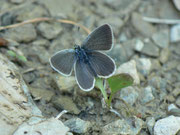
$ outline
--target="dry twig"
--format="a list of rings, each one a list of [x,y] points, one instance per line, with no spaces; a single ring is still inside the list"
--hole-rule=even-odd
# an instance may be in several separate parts
[[[12,28],[18,27],[26,24],[35,23],[45,21],[56,21],[62,23],[70,24],[75,25],[81,28],[89,34],[90,32],[90,30],[84,26],[73,21],[62,19],[57,19],[59,20],[52,18],[43,17],[41,18],[37,18],[29,20],[24,21],[20,23],[10,25],[6,26],[4,26],[0,27],[0,31],[3,30],[7,29]]]

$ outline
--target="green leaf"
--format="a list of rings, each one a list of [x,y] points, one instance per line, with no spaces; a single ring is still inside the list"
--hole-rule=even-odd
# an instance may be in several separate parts
[[[7,52],[10,56],[15,57],[16,57],[16,53],[10,50],[7,51]]]
[[[27,61],[26,57],[25,57],[21,55],[17,56],[17,57],[20,61],[27,62]]]
[[[132,85],[134,80],[133,79],[130,75],[125,73],[120,73],[122,74],[115,75],[107,79],[110,89],[111,89],[111,93],[113,94],[122,89],[123,88],[127,87],[131,85]]]
[[[96,78],[95,86],[100,89],[102,94],[103,94],[104,99],[107,100],[107,95],[105,89],[104,90],[103,79],[101,78]]]

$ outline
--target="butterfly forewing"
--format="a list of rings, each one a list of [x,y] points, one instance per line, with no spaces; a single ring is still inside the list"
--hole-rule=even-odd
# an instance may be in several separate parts
[[[116,68],[114,60],[112,59],[108,56],[100,52],[94,51],[89,53],[88,54],[89,58],[89,62],[90,64],[93,68],[96,73],[99,77],[103,77],[106,78],[112,76],[115,71]]]
[[[82,44],[82,47],[86,49],[93,50],[110,50],[112,48],[113,42],[113,36],[111,28],[108,24],[105,24],[101,26],[96,29],[90,34],[88,36],[84,41]]]
[[[72,75],[71,74],[76,58],[75,60],[75,53],[74,49],[65,49],[67,50],[63,50],[58,52],[53,56],[52,56],[50,60],[50,65],[51,63],[52,68],[61,74],[65,75],[66,76]]]
[[[77,82],[80,88],[85,91],[91,91],[89,90],[93,89],[95,81],[95,79],[93,75],[93,74],[90,73],[88,68],[89,68],[87,64],[86,64],[82,61],[81,60],[77,60],[76,64],[75,65],[75,74]]]

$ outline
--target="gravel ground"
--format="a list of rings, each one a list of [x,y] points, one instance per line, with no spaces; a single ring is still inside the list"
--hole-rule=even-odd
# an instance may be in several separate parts
[[[169,0],[95,0],[36,0],[0,0],[0,27],[14,24],[31,19],[42,17],[70,20],[83,25],[91,30],[105,23],[111,24],[114,34],[114,48],[108,54],[115,60],[117,67],[117,72],[125,72],[129,73],[134,77],[135,85],[123,89],[114,97],[112,106],[116,111],[120,113],[121,117],[110,111],[102,106],[102,96],[99,90],[95,89],[89,92],[82,91],[77,85],[74,76],[68,77],[61,76],[50,67],[49,59],[56,51],[64,49],[73,48],[74,44],[80,44],[87,35],[85,31],[79,27],[70,24],[66,24],[53,21],[43,21],[35,23],[31,23],[8,29],[0,30],[0,37],[7,40],[8,44],[0,47],[0,52],[15,64],[19,70],[30,91],[32,97],[44,116],[48,118],[55,117],[63,110],[67,110],[69,112],[62,115],[61,119],[64,124],[70,128],[70,134],[99,135],[128,135],[150,135],[176,135],[180,129],[180,35],[180,26],[177,22],[180,18],[179,4],[178,0],[174,0],[175,4]],[[15,51],[18,55],[25,56],[27,60],[26,62],[9,54],[9,50]]]

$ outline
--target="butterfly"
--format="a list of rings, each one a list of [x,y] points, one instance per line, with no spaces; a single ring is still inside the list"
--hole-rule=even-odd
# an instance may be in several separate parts
[[[76,46],[72,49],[68,49],[62,50],[54,54],[50,59],[50,64],[53,69],[59,73],[65,76],[70,76],[72,72],[72,71],[74,67],[75,76],[77,83],[81,89],[85,91],[89,91],[93,89],[95,84],[95,78],[98,77],[107,78],[113,75],[116,69],[116,67],[115,63],[113,59],[107,55],[99,51],[108,51],[112,49],[113,45],[113,33],[110,25],[109,24],[105,24],[101,26],[92,31],[83,42],[81,46],[79,45],[74,45]]]

